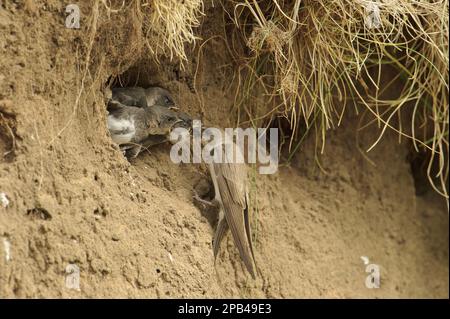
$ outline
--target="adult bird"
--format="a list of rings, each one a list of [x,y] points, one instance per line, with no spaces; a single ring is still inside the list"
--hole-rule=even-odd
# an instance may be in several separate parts
[[[210,202],[202,199],[197,195],[193,196],[196,200],[207,205],[219,207],[218,222],[213,241],[213,250],[215,261],[217,257],[221,242],[228,228],[231,230],[232,235],[234,242],[238,249],[241,258],[252,277],[255,278],[255,273],[256,263],[253,250],[249,212],[248,185],[248,175],[246,163],[237,163],[233,160],[229,160],[224,163],[209,163],[208,165],[215,192],[215,198]],[[238,147],[233,143],[234,149],[237,153],[240,151]],[[226,144],[222,144],[217,147],[222,147]]]

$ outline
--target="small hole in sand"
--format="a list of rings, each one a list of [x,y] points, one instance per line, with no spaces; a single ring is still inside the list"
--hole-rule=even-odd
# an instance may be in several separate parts
[[[45,209],[44,208],[36,207],[35,208],[29,209],[27,210],[27,214],[30,218],[34,219],[51,220],[52,218],[51,214]]]

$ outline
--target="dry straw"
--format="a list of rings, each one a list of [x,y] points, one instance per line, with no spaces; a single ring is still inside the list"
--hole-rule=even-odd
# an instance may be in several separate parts
[[[140,5],[141,12],[147,17],[143,21],[144,25],[146,42],[150,51],[153,56],[157,57],[162,55],[167,56],[171,59],[178,58],[182,63],[188,59],[185,50],[185,44],[193,44],[197,39],[192,30],[200,24],[199,18],[203,13],[203,0],[154,0]]]
[[[369,151],[380,141],[387,129],[393,129],[402,137],[410,138],[416,150],[425,149],[431,153],[428,169],[429,179],[435,190],[447,198],[448,160],[448,1],[414,1],[394,0],[372,1],[360,0],[300,1],[268,0],[262,1],[246,0],[234,2],[228,13],[232,17],[252,55],[248,57],[241,57],[254,72],[248,72],[246,81],[253,84],[243,86],[241,96],[250,95],[253,86],[262,83],[269,97],[278,96],[283,103],[273,104],[265,113],[273,116],[272,110],[289,119],[293,132],[290,148],[293,152],[298,149],[296,131],[301,120],[309,127],[313,123],[321,128],[323,150],[326,129],[339,125],[347,105],[353,104],[358,112],[370,112],[380,132],[378,139],[366,150]],[[260,117],[259,110],[249,116]],[[410,125],[401,125],[406,118]],[[248,102],[243,97],[242,105]]]

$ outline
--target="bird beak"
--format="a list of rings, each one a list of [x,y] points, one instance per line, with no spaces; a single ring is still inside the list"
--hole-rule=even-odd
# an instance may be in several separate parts
[[[179,119],[177,121],[173,123],[170,129],[172,130],[175,126],[176,128],[176,125],[179,123],[183,121]]]

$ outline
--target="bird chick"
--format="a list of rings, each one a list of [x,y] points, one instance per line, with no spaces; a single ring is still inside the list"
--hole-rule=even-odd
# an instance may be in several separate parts
[[[108,107],[109,114],[107,120],[107,125],[113,141],[119,145],[123,151],[127,151],[129,157],[134,158],[139,154],[146,139],[150,136],[168,136],[171,130],[175,124],[182,121],[176,113],[165,107],[156,104],[151,107],[138,107],[125,105],[118,101],[114,100],[109,100]]]
[[[112,88],[112,99],[120,102],[123,104],[130,106],[143,107],[152,106],[156,104],[166,107],[170,108],[175,106],[174,101],[169,91],[160,87],[150,87],[146,89],[139,87],[124,87],[120,88]]]
[[[154,135],[150,135],[141,142],[142,146],[147,149],[148,148],[152,146],[164,143],[170,141],[170,134],[152,134]],[[181,112],[176,112],[177,117],[178,115],[178,120],[172,127],[170,131],[174,129],[179,127],[184,128],[190,131],[192,128],[192,119],[187,113]]]

